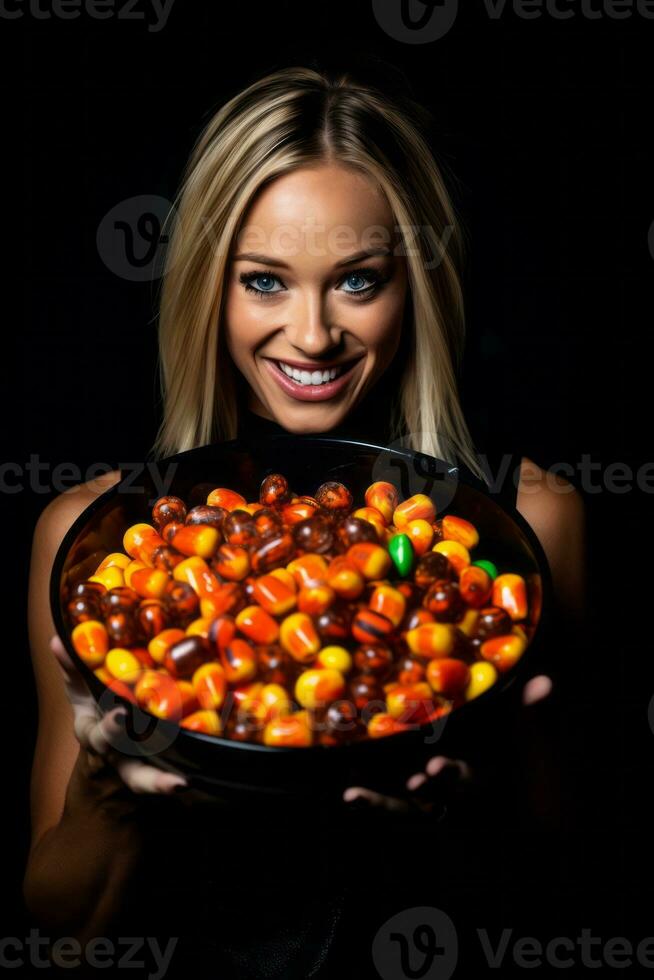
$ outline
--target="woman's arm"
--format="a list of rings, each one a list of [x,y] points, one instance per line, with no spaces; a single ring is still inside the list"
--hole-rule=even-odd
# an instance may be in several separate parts
[[[516,508],[532,527],[544,549],[550,567],[557,614],[561,620],[579,626],[584,620],[586,597],[586,523],[583,496],[567,480],[539,466],[527,457],[523,457],[522,461]]]
[[[55,630],[49,607],[49,580],[55,555],[66,530],[97,493],[102,492],[121,475],[117,472],[56,497],[46,508],[37,523],[33,537],[28,604],[29,637],[39,706],[39,724],[31,780],[31,844],[22,891],[29,911],[40,923],[81,940],[103,934],[116,912],[126,884],[135,867],[140,849],[138,824],[134,817],[139,800],[101,756],[94,756],[81,747],[75,735],[73,710],[67,698],[61,670],[49,645]]]

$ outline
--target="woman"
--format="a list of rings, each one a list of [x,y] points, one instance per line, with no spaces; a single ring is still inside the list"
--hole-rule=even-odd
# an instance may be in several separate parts
[[[348,77],[330,78],[311,69],[293,68],[264,77],[230,100],[209,122],[192,154],[177,207],[161,301],[160,350],[164,413],[154,452],[157,458],[225,438],[276,431],[359,435],[383,444],[399,438],[414,448],[456,462],[470,478],[486,482],[459,405],[455,378],[463,341],[458,224],[441,175],[420,129],[421,111],[406,99],[395,100]],[[48,608],[48,580],[54,554],[67,528],[91,499],[121,477],[117,470],[56,497],[40,517],[34,535],[29,598],[30,638],[41,716],[32,775],[32,844],[23,888],[30,912],[51,929],[84,941],[124,922],[133,935],[137,912],[135,881],[143,881],[143,860],[157,830],[192,810],[195,831],[211,806],[186,789],[187,803],[166,798],[188,781],[118,753],[111,747],[120,723],[115,711],[102,718],[56,637]],[[308,976],[327,969],[344,910],[337,880],[326,903],[311,908],[297,939],[291,928],[315,896],[300,893],[290,919],[258,924],[262,937],[253,967],[255,935],[236,941],[234,924],[215,941],[210,958],[227,975]],[[503,490],[533,527],[549,558],[558,605],[565,614],[579,616],[583,599],[583,507],[579,493],[523,456],[513,485]],[[446,781],[470,779],[468,763],[436,756],[408,780],[404,798],[388,799],[369,787],[351,787],[344,793],[343,812],[356,800],[371,813],[429,815]],[[224,870],[234,848],[222,847],[218,873],[210,870],[211,833],[189,893],[212,880],[204,900],[205,925],[196,926],[198,947],[209,932],[218,889],[231,882],[220,916],[241,907],[230,889],[246,875],[237,859],[230,878]],[[145,865],[179,911],[180,882],[193,861],[188,853],[178,867],[162,833],[158,862]],[[524,704],[544,699],[552,685],[547,677],[535,677],[523,689]],[[279,903],[276,875],[265,891],[267,916],[272,914]],[[271,818],[267,827],[296,841],[295,831]],[[224,815],[229,834],[237,833],[236,822]]]

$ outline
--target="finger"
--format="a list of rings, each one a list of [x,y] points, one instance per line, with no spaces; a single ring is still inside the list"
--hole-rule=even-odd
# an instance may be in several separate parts
[[[120,757],[112,760],[120,777],[132,792],[139,794],[148,793],[159,793],[166,794],[174,792],[177,786],[187,787],[188,783],[184,778],[163,771],[153,766],[148,765],[138,760],[125,757]]]
[[[443,756],[435,756],[428,761],[425,768],[428,775],[432,777],[438,776],[442,773],[447,777],[452,777],[462,781],[467,781],[471,779],[472,771],[469,765],[463,760],[457,759],[453,759]]]
[[[94,724],[87,727],[85,731],[88,749],[99,755],[106,755],[110,749],[116,746],[118,737],[123,733],[119,720],[121,716],[125,717],[127,713],[124,707],[119,706],[96,720]]]
[[[551,678],[545,675],[538,675],[527,682],[524,687],[522,694],[522,701],[525,706],[529,706],[545,699],[551,693],[553,686]]]
[[[374,807],[379,807],[390,811],[401,812],[407,812],[410,808],[409,804],[405,801],[398,798],[385,795],[364,787],[358,787],[348,787],[343,794],[343,798],[345,802],[353,802],[356,800],[362,800]]]

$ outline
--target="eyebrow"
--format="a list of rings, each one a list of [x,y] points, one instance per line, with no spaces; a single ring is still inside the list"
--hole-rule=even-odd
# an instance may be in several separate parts
[[[288,264],[277,259],[257,253],[240,253],[232,257],[234,261],[245,260],[286,269],[291,268]],[[336,264],[336,268],[348,265],[366,258],[376,256],[386,256],[390,255],[390,249],[386,247],[378,247],[380,248],[369,249],[359,252]]]

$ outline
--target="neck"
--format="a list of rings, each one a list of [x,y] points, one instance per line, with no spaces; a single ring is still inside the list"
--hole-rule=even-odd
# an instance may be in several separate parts
[[[380,445],[388,445],[390,438],[391,407],[393,394],[389,385],[383,383],[383,378],[339,425],[320,434],[337,438],[348,438]],[[277,422],[261,415],[249,408],[245,407],[239,411],[239,437],[254,434],[282,434],[287,431]]]

